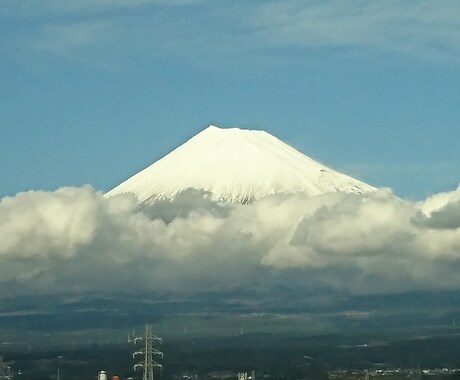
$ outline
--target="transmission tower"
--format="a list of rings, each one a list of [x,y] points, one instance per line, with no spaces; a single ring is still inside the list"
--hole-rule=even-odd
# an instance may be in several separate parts
[[[143,380],[153,380],[153,345],[152,347],[153,340],[153,336],[152,325],[147,324],[145,330],[145,335],[144,358],[144,373]]]
[[[153,343],[156,341],[162,343],[162,339],[158,337],[153,334],[153,329],[152,325],[148,324],[145,327],[145,335],[142,337],[135,338],[133,342],[137,342],[144,341],[144,347],[142,350],[134,352],[133,357],[134,358],[138,355],[143,355],[144,360],[142,362],[135,365],[133,369],[139,368],[143,368],[143,380],[153,380],[154,376],[154,367],[159,367],[161,370],[162,365],[158,363],[153,360],[153,356],[156,355],[163,357],[163,353],[155,348],[154,349]]]

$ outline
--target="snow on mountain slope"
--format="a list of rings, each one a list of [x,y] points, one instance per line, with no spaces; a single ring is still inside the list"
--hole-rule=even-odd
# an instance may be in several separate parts
[[[377,190],[374,187],[335,171],[304,155],[267,132],[234,128],[224,129],[214,126],[210,126],[164,157],[128,179],[108,192],[107,196],[123,193],[134,193],[141,202],[162,199],[171,199],[184,190],[191,188],[212,193],[213,199],[231,202],[246,202],[272,194],[283,193],[305,193],[312,196],[337,191],[361,193]]]

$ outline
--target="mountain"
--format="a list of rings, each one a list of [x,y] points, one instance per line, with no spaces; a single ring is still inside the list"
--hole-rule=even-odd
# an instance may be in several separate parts
[[[162,158],[109,191],[106,195],[110,196],[122,193],[134,193],[141,202],[163,199],[172,199],[178,194],[190,188],[210,192],[213,199],[231,202],[239,202],[243,203],[272,194],[283,193],[304,193],[312,196],[332,192],[345,192],[362,193],[376,190],[374,187],[331,169],[299,152],[272,135],[263,131],[234,128],[223,129],[211,125]]]

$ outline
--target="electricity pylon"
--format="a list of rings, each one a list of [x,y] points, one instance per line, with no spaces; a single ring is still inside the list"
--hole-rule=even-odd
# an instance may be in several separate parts
[[[153,336],[152,325],[147,324],[145,330],[145,335],[144,358],[144,373],[143,380],[153,380],[153,345],[152,347],[153,340]]]
[[[142,354],[144,358],[143,362],[139,363],[134,366],[135,369],[140,367],[143,368],[143,380],[153,380],[154,376],[154,372],[153,371],[154,367],[162,367],[162,365],[158,363],[153,360],[153,355],[158,355],[163,357],[163,353],[153,347],[154,341],[159,341],[161,344],[162,339],[158,337],[153,334],[153,329],[152,325],[148,324],[145,327],[145,335],[142,337],[135,338],[133,342],[144,341],[144,347],[141,351],[137,351],[132,355],[135,357]]]

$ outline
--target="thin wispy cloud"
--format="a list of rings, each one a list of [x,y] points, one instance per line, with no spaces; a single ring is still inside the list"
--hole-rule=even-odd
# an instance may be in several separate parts
[[[100,49],[105,44],[116,38],[113,32],[113,27],[110,23],[96,22],[79,22],[72,24],[58,24],[48,25],[43,28],[34,45],[35,49],[48,51],[52,53],[63,55],[70,55],[77,53],[83,49]]]
[[[322,1],[296,2],[294,1],[272,2],[262,5],[257,9],[254,24],[260,28],[259,35],[274,46],[294,46],[302,48],[317,47],[365,48],[385,52],[397,52],[432,59],[456,58],[460,39],[460,29],[457,21],[460,11],[458,3],[450,1],[443,2],[417,1],[410,2],[400,1],[346,1]]]
[[[77,49],[85,43],[92,47],[98,34],[95,30],[88,39],[83,36],[89,32],[87,24],[111,26],[106,35],[120,36],[118,50],[122,54],[139,48],[147,51],[167,47],[188,57],[242,54],[256,56],[269,49],[289,48],[300,49],[347,49],[372,54],[395,53],[427,60],[444,60],[457,62],[460,43],[460,28],[457,21],[460,14],[460,5],[453,1],[438,2],[422,1],[339,1],[335,0],[299,2],[295,1],[271,1],[258,3],[236,2],[216,2],[189,0],[173,1],[133,0],[64,2],[50,0],[39,2],[26,2],[20,7],[11,2],[0,13],[3,17],[20,18],[36,16],[38,32],[29,36],[33,45],[49,46],[49,52]],[[113,48],[110,39],[100,37],[101,52],[110,55]],[[55,47],[47,34],[57,23],[61,26],[55,30]],[[79,38],[79,45],[68,35],[73,29]],[[139,36],[143,36],[142,40],[134,40]],[[120,28],[120,19],[125,20]]]
[[[98,13],[102,11],[108,12],[135,8],[151,2],[150,0],[88,0],[74,1],[44,0],[40,1],[26,0],[19,2],[5,0],[0,8],[0,16],[11,18],[15,17],[22,18],[33,18],[47,16],[59,15],[63,17],[68,16],[84,16],[90,14]]]

